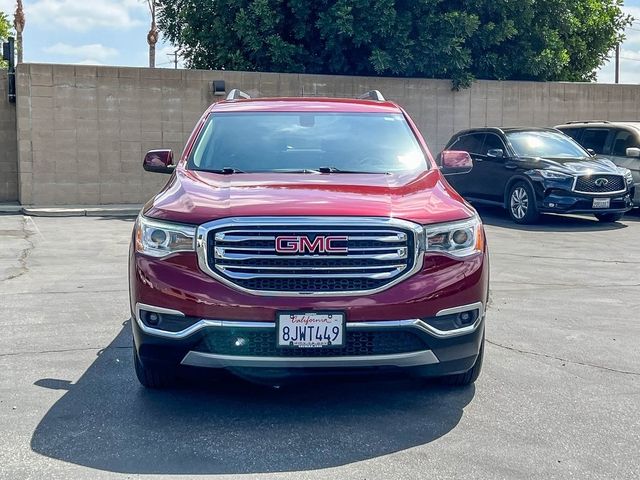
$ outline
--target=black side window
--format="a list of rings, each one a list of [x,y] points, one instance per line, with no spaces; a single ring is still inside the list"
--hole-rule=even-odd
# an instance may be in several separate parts
[[[609,134],[609,130],[605,129],[586,129],[584,133],[580,142],[585,149],[593,149],[596,154],[603,154],[605,147],[607,138]]]
[[[635,141],[633,133],[623,130],[617,131],[613,144],[612,155],[617,156],[626,156],[626,149],[629,148],[636,147]]]
[[[464,135],[458,138],[448,149],[453,150],[465,151],[469,153],[473,153],[480,154],[481,152],[485,134],[481,134],[472,134]]]
[[[499,136],[491,133],[488,133],[485,138],[484,144],[480,153],[482,155],[487,155],[489,150],[496,149],[501,149],[505,155],[506,153],[505,146]]]

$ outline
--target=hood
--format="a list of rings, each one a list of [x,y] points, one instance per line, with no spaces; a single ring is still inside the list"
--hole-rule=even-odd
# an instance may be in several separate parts
[[[144,207],[143,212],[148,217],[190,224],[200,224],[220,218],[244,216],[327,216],[392,217],[427,224],[463,219],[473,215],[474,211],[445,181],[437,169],[417,174],[312,174],[272,173],[223,175],[189,170],[178,167],[163,190]]]
[[[523,158],[531,168],[541,169],[541,168],[553,170],[572,175],[588,175],[592,173],[598,173],[619,174],[618,168],[611,160],[604,158],[585,157],[581,158]]]

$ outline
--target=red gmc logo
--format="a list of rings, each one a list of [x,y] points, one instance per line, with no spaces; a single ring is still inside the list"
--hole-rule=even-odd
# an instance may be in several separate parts
[[[335,245],[335,243],[348,241],[348,236],[316,236],[312,241],[306,236],[278,236],[275,240],[275,248],[277,253],[347,253],[348,249],[346,246],[341,246]]]

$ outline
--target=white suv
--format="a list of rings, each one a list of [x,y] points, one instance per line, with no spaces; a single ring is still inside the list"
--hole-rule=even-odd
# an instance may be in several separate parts
[[[634,203],[636,207],[640,206],[640,121],[636,122],[583,121],[575,121],[554,127],[573,138],[585,148],[593,151],[596,155],[608,158],[618,166],[628,168],[632,173],[635,189]]]

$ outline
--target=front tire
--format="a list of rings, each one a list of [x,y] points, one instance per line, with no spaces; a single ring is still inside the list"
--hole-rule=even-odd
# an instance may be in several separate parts
[[[474,383],[478,378],[482,369],[484,353],[484,346],[485,342],[483,337],[479,353],[475,363],[472,368],[465,372],[457,374],[441,377],[441,382],[447,385],[456,386],[466,386]]]
[[[133,351],[135,372],[138,380],[145,388],[156,389],[160,389],[169,387],[175,384],[175,373],[169,370],[160,368],[155,365],[144,365],[141,361],[134,344]]]
[[[624,213],[597,213],[593,215],[601,222],[606,223],[611,223],[619,221],[623,217]]]
[[[509,191],[507,199],[507,209],[511,218],[515,223],[522,224],[531,224],[536,222],[539,217],[539,211],[536,204],[535,195],[532,188],[528,183],[520,181],[513,184]]]

